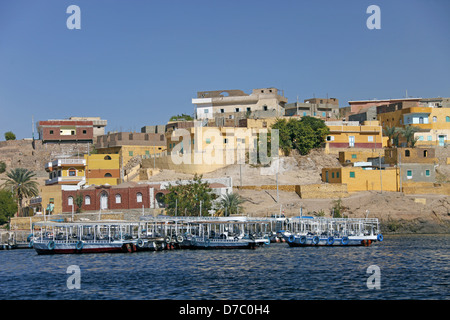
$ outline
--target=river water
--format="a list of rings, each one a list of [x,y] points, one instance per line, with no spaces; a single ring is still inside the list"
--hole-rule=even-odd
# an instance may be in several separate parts
[[[33,250],[27,249],[20,250],[0,251],[0,300],[64,300],[68,299],[85,300],[145,300],[149,299],[190,300],[370,300],[426,299],[445,300],[450,299],[450,235],[385,235],[383,242],[367,247],[301,247],[291,248],[285,243],[274,244],[254,250],[180,250],[115,254],[39,255]],[[79,289],[70,289],[67,284],[72,273],[67,273],[68,266],[79,266]],[[367,272],[371,265],[379,268],[377,273]],[[378,276],[376,283],[370,276]]]

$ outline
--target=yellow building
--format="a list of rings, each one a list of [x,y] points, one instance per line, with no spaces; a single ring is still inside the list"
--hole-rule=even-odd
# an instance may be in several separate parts
[[[118,154],[120,159],[120,167],[122,168],[126,166],[130,159],[136,156],[140,156],[144,158],[149,157],[155,154],[160,154],[166,150],[166,142],[164,134],[148,133],[124,132],[118,132],[116,133],[109,133],[108,135],[98,136],[95,146],[98,154]]]
[[[419,131],[415,133],[415,138],[419,139],[416,143],[417,146],[421,145],[434,146],[444,146],[450,142],[450,108],[426,107],[413,107],[381,113],[377,115],[378,119],[383,127],[398,127],[403,128],[408,125],[419,129]],[[401,142],[405,142],[403,138],[399,137]]]
[[[331,151],[334,148],[351,148],[380,149],[387,146],[387,137],[383,137],[382,132],[382,127],[380,126],[378,121],[365,121],[363,125],[359,125],[359,123],[355,121],[350,122],[338,121],[327,121],[326,124],[330,131],[329,135],[326,138],[326,148]]]
[[[391,191],[395,192],[399,191],[399,177],[397,168],[388,168],[384,170],[372,170],[364,169],[361,167],[341,167],[337,168],[322,168],[322,182],[346,184],[348,192],[354,192],[374,190],[377,191]]]
[[[89,185],[116,185],[120,183],[120,154],[92,154],[90,155],[84,155],[86,163],[86,184]]]

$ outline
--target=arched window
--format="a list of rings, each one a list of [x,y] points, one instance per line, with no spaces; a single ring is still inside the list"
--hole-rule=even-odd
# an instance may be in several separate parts
[[[112,177],[112,174],[110,173],[105,173],[104,177]]]
[[[115,197],[115,201],[117,204],[121,203],[121,195],[120,194],[116,194]]]
[[[104,157],[104,160],[111,160],[111,157],[108,155]]]
[[[435,116],[433,116],[433,120],[431,121],[436,122],[437,122],[437,117]]]
[[[70,196],[68,198],[68,205],[71,206],[73,205],[73,198],[74,197]]]
[[[85,205],[90,205],[91,204],[91,200],[90,196],[86,195],[85,198]]]
[[[143,202],[142,201],[142,192],[141,194],[140,192],[136,194],[136,201],[139,203]]]

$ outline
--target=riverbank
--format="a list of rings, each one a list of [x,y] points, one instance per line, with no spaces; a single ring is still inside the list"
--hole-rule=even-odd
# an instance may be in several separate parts
[[[420,234],[441,233],[450,233],[450,198],[445,195],[407,195],[396,192],[387,192],[367,191],[353,194],[346,198],[340,199],[342,215],[351,218],[371,217],[379,219],[381,227],[383,233],[415,233]],[[340,198],[320,199],[301,199],[295,192],[278,191],[278,199],[280,204],[277,203],[277,190],[242,190],[234,190],[247,200],[243,205],[244,212],[253,216],[268,216],[281,213],[288,217],[303,215],[316,216],[321,215],[330,217]]]

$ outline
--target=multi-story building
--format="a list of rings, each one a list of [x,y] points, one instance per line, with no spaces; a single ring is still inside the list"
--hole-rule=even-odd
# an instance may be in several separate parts
[[[121,182],[120,167],[120,160],[118,154],[93,154],[89,155],[84,155],[86,163],[86,168],[85,172],[86,176],[86,185],[116,185]]]
[[[120,163],[122,167],[126,165],[130,159],[136,156],[150,156],[154,154],[158,154],[164,152],[166,149],[166,143],[165,134],[155,133],[118,132],[114,133],[109,133],[106,135],[98,136],[96,140],[95,147],[99,154],[119,154]]]
[[[334,148],[359,148],[380,149],[387,145],[387,138],[382,136],[382,128],[377,121],[367,121],[361,126],[358,121],[353,122],[337,121],[326,121],[325,123],[328,127],[330,131],[329,135],[326,138],[326,147],[329,151]]]
[[[383,127],[396,127],[403,128],[407,126],[415,127],[417,131],[414,136],[419,141],[415,142],[417,146],[446,146],[450,141],[450,107],[445,107],[441,104],[428,101],[430,99],[423,99],[420,105],[406,107],[400,104],[394,104],[377,107],[377,117]],[[406,145],[406,142],[401,138],[402,145]]]
[[[264,88],[260,89],[254,89],[250,95],[240,90],[229,90],[207,91],[197,93],[197,98],[191,100],[196,107],[196,118],[199,120],[220,118],[229,119],[250,117],[251,116],[260,118],[282,116],[284,115],[284,108],[288,98],[284,98],[284,93],[275,88]]]
[[[97,117],[72,117],[68,119],[40,121],[37,124],[37,130],[39,134],[39,138],[44,143],[92,143],[94,138],[98,135],[103,133],[107,122],[106,120],[102,120]]]
[[[435,156],[435,148],[416,147],[416,148],[386,148],[384,157],[385,163],[398,167],[402,182],[435,182],[436,176],[436,167],[438,163],[438,160]]]
[[[285,116],[308,116],[319,117],[325,120],[328,119],[335,119],[339,118],[339,101],[335,98],[330,98],[326,99],[322,98],[315,98],[311,99],[307,99],[302,103],[298,102],[290,103],[285,105]]]

